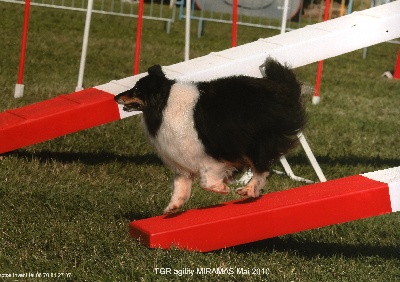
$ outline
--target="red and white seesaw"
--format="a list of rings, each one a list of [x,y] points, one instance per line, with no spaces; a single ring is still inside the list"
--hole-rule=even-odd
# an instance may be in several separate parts
[[[301,187],[265,195],[256,200],[235,201],[212,207],[187,211],[173,215],[156,217],[132,222],[130,226],[130,234],[150,247],[168,248],[172,246],[201,251],[209,251],[295,232],[388,213],[400,210],[400,167],[389,169]],[[283,63],[288,63],[294,68],[322,60],[400,37],[400,0],[321,23],[225,50],[162,68],[168,77],[183,80],[207,80],[224,76],[245,74],[251,76],[260,76],[259,66],[268,55]],[[134,86],[137,80],[145,74],[141,74],[109,83],[20,108],[6,111],[0,114],[0,154],[67,134],[124,118],[140,112],[125,113],[114,101],[114,96]]]
[[[172,247],[183,249],[206,252],[306,230],[400,211],[400,167],[387,169],[353,176],[321,183],[308,185],[283,191],[266,194],[255,200],[238,200],[204,208],[194,209],[171,215],[165,215],[130,222],[130,236],[139,239],[146,247],[168,249]]]

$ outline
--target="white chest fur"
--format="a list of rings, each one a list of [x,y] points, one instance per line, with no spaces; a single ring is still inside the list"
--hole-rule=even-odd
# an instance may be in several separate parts
[[[197,175],[199,171],[199,166],[204,160],[210,158],[204,153],[204,148],[198,137],[194,124],[194,120],[193,116],[194,108],[199,97],[199,93],[197,89],[194,85],[187,83],[177,83],[172,86],[167,104],[163,113],[163,120],[155,138],[149,138],[165,164],[180,173]]]

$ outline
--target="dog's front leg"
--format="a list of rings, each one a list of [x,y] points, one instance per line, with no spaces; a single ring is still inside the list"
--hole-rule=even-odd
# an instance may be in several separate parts
[[[181,206],[187,202],[190,197],[191,193],[191,189],[193,181],[193,178],[189,176],[182,175],[177,173],[174,180],[174,184],[172,196],[170,202],[164,211],[164,214],[170,214],[178,211]]]

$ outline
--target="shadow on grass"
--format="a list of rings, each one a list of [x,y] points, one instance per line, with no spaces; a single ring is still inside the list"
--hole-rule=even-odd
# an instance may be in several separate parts
[[[333,243],[315,242],[300,242],[289,237],[290,238],[273,238],[229,248],[233,251],[238,253],[261,252],[269,251],[296,253],[296,255],[308,258],[323,257],[334,257],[341,256],[349,258],[356,258],[362,256],[366,257],[369,256],[376,256],[388,259],[400,259],[400,246],[384,246],[360,244]]]
[[[131,210],[129,211],[124,211],[126,212],[121,211],[120,213],[114,215],[114,218],[118,220],[120,219],[127,220],[130,222],[137,220],[145,219],[147,218],[154,217],[154,213],[153,215],[150,211],[139,211]]]
[[[337,165],[346,166],[369,165],[376,166],[395,167],[400,165],[400,158],[382,158],[379,156],[370,157],[362,156],[351,155],[341,156],[332,156],[328,155],[320,156],[317,155],[315,156],[319,164],[323,166],[326,165],[332,166]],[[308,162],[307,157],[303,154],[297,154],[295,155],[291,155],[287,157],[288,160],[291,165],[303,165]]]
[[[149,164],[156,165],[163,165],[161,160],[156,154],[134,155],[121,155],[113,153],[107,152],[55,152],[46,150],[37,152],[31,152],[24,150],[18,150],[16,151],[10,152],[4,155],[19,157],[17,158],[35,159],[43,163],[51,161],[55,161],[64,164],[77,162],[78,163],[82,163],[88,165],[95,165],[108,163],[113,162],[118,162],[123,164],[132,163],[139,165]]]
[[[102,164],[112,162],[129,163],[133,163],[138,165],[145,164],[164,165],[157,155],[153,153],[142,155],[121,155],[110,152],[56,152],[45,150],[37,152],[31,152],[21,149],[4,154],[6,155],[29,159],[36,158],[41,162],[55,161],[63,163],[68,163],[77,162],[92,165]],[[369,164],[375,166],[395,167],[400,165],[400,158],[381,158],[380,156],[370,157],[350,155],[337,157],[337,156],[332,157],[328,155],[323,156],[315,156],[320,165],[334,165],[353,166]],[[309,161],[304,154],[288,155],[288,160],[291,165],[303,165]]]

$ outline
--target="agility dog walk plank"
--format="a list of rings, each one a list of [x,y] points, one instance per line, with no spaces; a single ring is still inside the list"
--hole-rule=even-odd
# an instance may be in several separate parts
[[[147,247],[168,249],[172,247],[205,252],[306,230],[400,211],[400,167],[388,169],[300,187],[272,193],[266,194],[255,200],[240,200],[209,207],[190,210],[170,215],[166,215],[130,222],[130,235],[138,239]]]
[[[339,55],[382,42],[400,37],[400,0],[380,6],[321,23],[312,25],[283,34],[260,40],[184,62],[162,68],[169,78],[194,81],[215,79],[232,75],[244,75],[260,77],[259,67],[269,55],[282,63],[287,63],[294,68]],[[113,96],[133,87],[138,79],[147,74],[142,74],[111,82],[86,90],[78,92],[0,114],[0,153],[16,149],[70,133],[141,113],[135,112],[126,113],[112,101]],[[75,101],[77,95],[81,101]],[[96,104],[101,105],[101,110]]]
[[[333,57],[389,40],[400,37],[400,1],[395,1],[390,3],[324,22],[312,25],[275,36],[267,38],[222,51],[213,53],[193,60],[172,65],[165,68],[166,74],[174,78],[193,80],[209,80],[225,76],[246,74],[250,76],[261,77],[259,67],[268,55],[282,63],[287,63],[294,68]]]
[[[114,100],[114,96],[100,90],[93,88],[66,95],[61,95],[55,98],[38,103],[12,110],[8,110],[0,114],[0,152],[5,152],[47,140],[84,129],[113,121],[120,118],[119,110]]]

